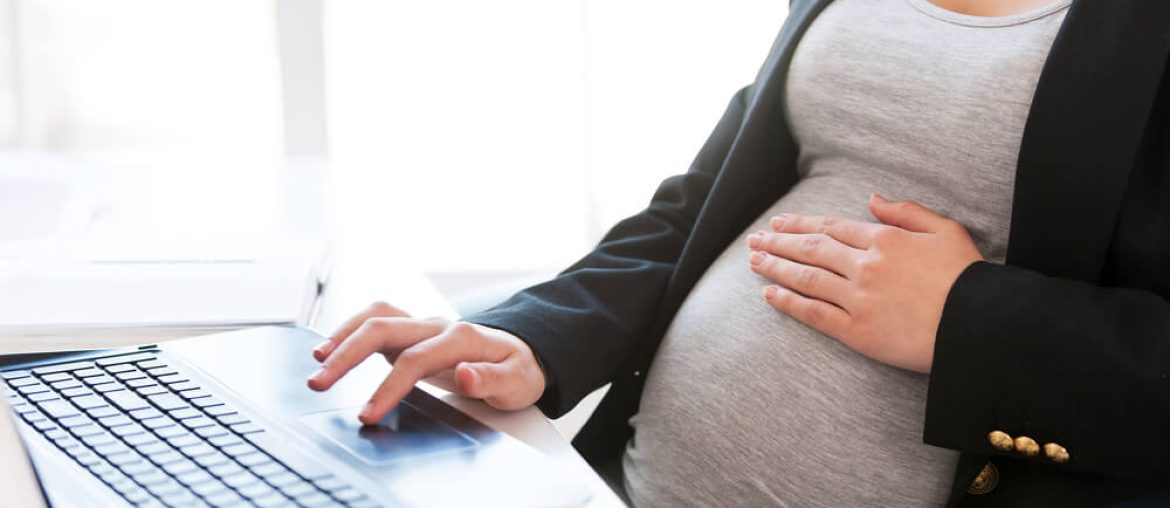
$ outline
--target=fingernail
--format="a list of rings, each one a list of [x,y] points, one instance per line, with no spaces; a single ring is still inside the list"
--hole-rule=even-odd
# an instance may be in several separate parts
[[[777,231],[781,230],[788,218],[787,214],[783,214],[772,218],[770,222],[772,228]]]
[[[763,263],[767,256],[763,252],[753,251],[750,256],[750,262],[752,266],[757,266]]]
[[[764,231],[759,231],[749,236],[748,241],[750,247],[754,249],[759,248],[762,243],[763,239]]]
[[[317,353],[324,353],[329,343],[328,341],[321,343],[314,347],[313,351]]]
[[[325,372],[323,368],[318,370],[308,378],[312,381],[320,381],[324,378]]]
[[[776,296],[777,292],[777,288],[774,286],[766,286],[763,291],[764,298],[767,300],[772,300]]]
[[[883,203],[889,202],[880,194],[876,193],[871,195],[871,200],[877,201]]]
[[[359,418],[364,421],[367,421],[371,419],[373,410],[372,404],[368,403],[362,407],[362,409],[359,414]]]

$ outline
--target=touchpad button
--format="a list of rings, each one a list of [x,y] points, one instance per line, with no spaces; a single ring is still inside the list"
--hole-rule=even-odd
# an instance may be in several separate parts
[[[422,455],[463,451],[478,446],[478,441],[427,415],[408,403],[403,402],[376,425],[363,426],[356,416],[362,408],[358,407],[301,416],[301,421],[363,461],[374,466],[388,465],[401,460]]]

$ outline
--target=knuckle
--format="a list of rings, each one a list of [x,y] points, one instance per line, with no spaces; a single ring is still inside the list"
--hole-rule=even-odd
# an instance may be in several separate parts
[[[812,235],[806,235],[801,242],[801,248],[805,254],[814,254],[819,250],[825,237],[821,234],[814,234]]]
[[[424,351],[416,347],[411,347],[402,351],[398,354],[394,364],[395,368],[399,368],[403,367],[410,368],[417,364],[421,361]]]
[[[875,232],[873,238],[874,245],[881,247],[890,245],[895,242],[901,237],[900,232],[897,228],[889,227],[884,227]]]
[[[828,216],[821,219],[818,229],[821,233],[826,233],[832,230],[839,225],[839,219],[835,217]]]
[[[451,323],[448,326],[449,333],[456,338],[465,339],[471,336],[477,331],[473,324],[466,322],[460,321]]]
[[[797,274],[797,283],[800,288],[805,289],[816,287],[816,286],[820,280],[820,274],[817,270],[810,268],[801,268]]]
[[[375,301],[369,306],[369,310],[376,313],[388,313],[392,312],[396,310],[392,305],[385,301]]]

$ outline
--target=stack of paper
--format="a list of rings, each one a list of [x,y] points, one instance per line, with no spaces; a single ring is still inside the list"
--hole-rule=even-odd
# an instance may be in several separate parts
[[[158,340],[257,325],[294,323],[311,324],[324,283],[323,271],[315,263],[222,259],[218,260],[114,260],[68,264],[54,263],[39,265],[24,262],[0,267],[0,344],[19,345],[8,350],[49,351],[65,347],[76,348],[80,341],[97,347]]]

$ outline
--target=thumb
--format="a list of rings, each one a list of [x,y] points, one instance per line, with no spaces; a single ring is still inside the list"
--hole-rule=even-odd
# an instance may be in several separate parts
[[[945,225],[946,219],[918,203],[909,200],[893,202],[887,200],[878,193],[871,196],[868,206],[871,212],[882,223],[915,232],[924,233],[935,233]]]

